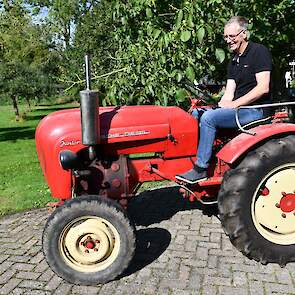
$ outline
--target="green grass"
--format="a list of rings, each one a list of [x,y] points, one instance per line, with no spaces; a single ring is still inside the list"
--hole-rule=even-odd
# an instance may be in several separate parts
[[[13,112],[11,106],[0,106],[0,215],[22,211],[27,209],[43,207],[49,202],[56,200],[51,198],[49,190],[44,180],[43,176],[36,153],[34,135],[35,137],[35,129],[39,121],[47,114],[56,110],[73,107],[73,104],[58,104],[56,105],[45,105],[36,107],[30,112],[26,112],[25,107],[21,106],[21,112],[24,118],[18,122],[15,121]]]

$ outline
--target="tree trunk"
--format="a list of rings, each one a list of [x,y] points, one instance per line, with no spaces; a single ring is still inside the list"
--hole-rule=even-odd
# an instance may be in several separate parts
[[[29,111],[30,113],[31,111],[30,99],[27,97],[25,97],[25,99],[27,103]]]
[[[13,95],[11,97],[14,111],[15,113],[15,117],[16,121],[19,121],[20,117],[19,109],[18,107],[17,100],[17,96]]]

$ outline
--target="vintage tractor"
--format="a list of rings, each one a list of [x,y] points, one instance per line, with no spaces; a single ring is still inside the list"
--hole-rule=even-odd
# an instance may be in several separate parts
[[[198,140],[198,122],[187,112],[177,107],[143,106],[98,107],[97,93],[90,90],[90,79],[88,74],[88,89],[81,92],[81,109],[62,110],[49,115],[40,122],[36,132],[36,145],[40,164],[53,197],[59,199],[55,204],[56,208],[47,221],[43,234],[43,249],[47,262],[55,273],[69,282],[90,285],[107,282],[117,277],[127,268],[134,254],[136,244],[134,225],[125,212],[129,200],[134,197],[138,186],[147,181],[176,180],[174,176],[191,168],[195,159]],[[217,202],[222,225],[234,246],[247,256],[264,264],[272,262],[282,265],[295,261],[295,181],[295,124],[285,122],[287,112],[281,112],[271,117],[254,123],[250,126],[240,126],[240,130],[221,130],[216,140],[208,180],[192,185],[179,184],[181,193],[191,201],[198,201],[205,204]],[[295,103],[272,104],[272,106],[287,106]]]

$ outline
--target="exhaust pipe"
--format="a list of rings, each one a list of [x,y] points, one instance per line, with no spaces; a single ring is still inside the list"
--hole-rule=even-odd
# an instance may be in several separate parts
[[[80,91],[80,108],[81,116],[82,138],[82,144],[89,146],[89,157],[91,161],[96,157],[94,146],[98,144],[100,140],[99,136],[100,134],[99,117],[98,119],[99,108],[98,110],[99,103],[98,96],[98,92],[91,90],[91,82],[90,61],[90,56],[85,54],[86,86],[86,90]]]

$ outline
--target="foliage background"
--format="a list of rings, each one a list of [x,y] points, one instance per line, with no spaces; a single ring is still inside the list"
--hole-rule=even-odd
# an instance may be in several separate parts
[[[279,98],[278,93],[284,90],[284,72],[287,68],[289,60],[295,58],[295,7],[294,0],[242,0],[185,0],[122,0],[65,0],[4,0],[0,14],[0,54],[1,58],[0,85],[1,99],[10,98],[13,102],[13,97],[38,100],[56,93],[65,93],[78,101],[78,92],[85,87],[83,59],[85,53],[91,53],[93,62],[93,85],[100,91],[101,105],[140,104],[185,105],[187,93],[182,84],[183,78],[200,82],[212,80],[216,83],[224,83],[226,79],[226,65],[231,55],[222,37],[224,24],[232,15],[245,15],[250,22],[252,40],[265,44],[272,52],[274,64],[274,84],[275,97]]]

